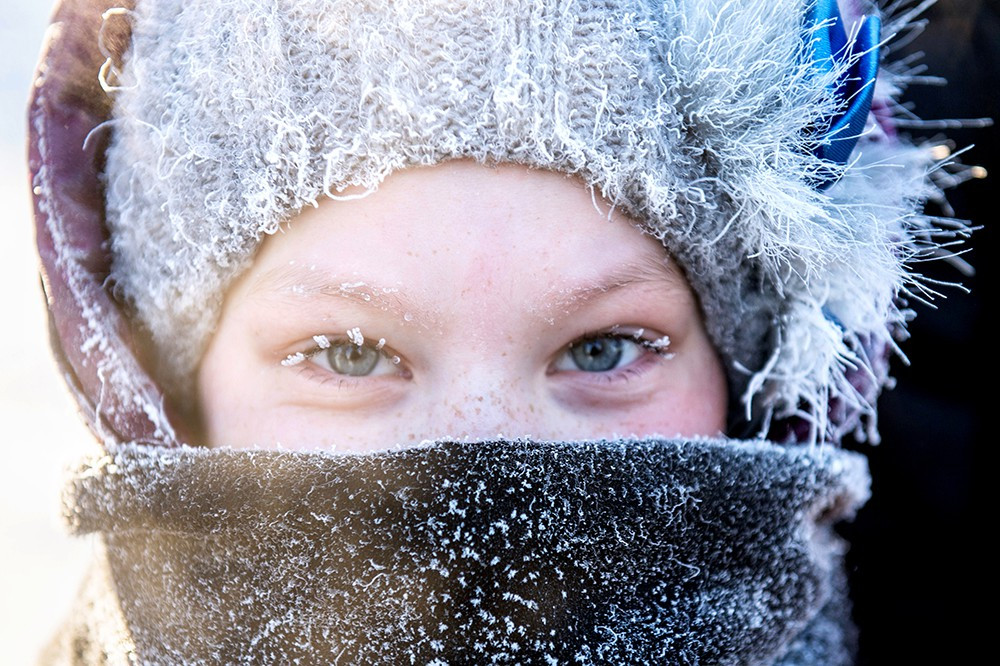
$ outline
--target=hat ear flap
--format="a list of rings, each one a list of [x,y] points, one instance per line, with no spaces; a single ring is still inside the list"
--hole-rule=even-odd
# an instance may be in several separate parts
[[[853,40],[849,40],[836,0],[819,0],[811,7],[806,24],[806,35],[812,51],[812,61],[819,75],[840,71],[833,84],[838,110],[819,127],[813,154],[822,159],[845,166],[864,129],[872,102],[879,65],[881,22],[878,16],[868,16],[864,18]],[[834,180],[827,180],[817,185],[817,189],[826,189]]]

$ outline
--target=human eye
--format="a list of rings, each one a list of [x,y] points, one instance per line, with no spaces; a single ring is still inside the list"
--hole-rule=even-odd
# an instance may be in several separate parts
[[[553,371],[571,371],[589,373],[612,373],[626,369],[639,370],[636,366],[673,356],[668,350],[669,344],[669,337],[647,338],[643,329],[628,331],[616,327],[611,330],[589,334],[572,342],[560,352],[552,366]]]
[[[337,336],[317,335],[313,337],[314,347],[306,351],[291,354],[282,361],[283,366],[293,366],[308,363],[312,370],[327,375],[327,379],[334,375],[342,379],[357,379],[390,375],[405,375],[400,358],[385,347],[385,339],[379,339],[377,342],[365,339],[357,328],[348,331],[346,337]]]

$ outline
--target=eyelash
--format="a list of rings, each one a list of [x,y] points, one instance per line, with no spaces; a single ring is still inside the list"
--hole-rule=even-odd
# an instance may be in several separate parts
[[[637,344],[646,350],[665,358],[673,357],[674,353],[668,351],[669,345],[669,336],[664,336],[655,340],[652,340],[642,337],[644,330],[642,329],[632,333],[623,333],[613,329],[608,331],[589,334],[578,339],[567,345],[566,349],[592,340],[607,339],[620,340]]]

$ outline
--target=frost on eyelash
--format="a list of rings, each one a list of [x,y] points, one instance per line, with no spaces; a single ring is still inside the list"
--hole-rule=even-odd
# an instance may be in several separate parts
[[[304,353],[300,352],[296,352],[289,355],[281,361],[281,366],[289,367],[297,365],[305,361],[307,357]]]
[[[669,336],[665,335],[660,338],[656,340],[649,342],[649,347],[656,350],[660,350],[665,349],[669,346],[670,342]]]
[[[638,342],[645,348],[658,354],[662,357],[668,359],[675,357],[676,353],[667,353],[666,350],[669,346],[671,342],[669,335],[665,335],[655,340],[643,340],[642,337],[645,333],[645,328],[639,328],[632,332],[626,334],[634,339]],[[617,325],[610,329],[611,332],[616,333],[623,327]]]
[[[359,347],[364,344],[364,337],[359,327],[354,327],[346,331],[348,339],[354,344]]]
[[[662,351],[668,348],[671,342],[669,336],[665,335],[655,340],[647,341],[643,341],[642,337],[645,333],[645,328],[639,328],[629,334],[635,340],[643,342],[643,346],[654,351]],[[613,326],[610,330],[615,333],[620,330],[621,326]],[[673,357],[675,354],[669,354],[668,357]]]
[[[328,349],[332,346],[326,335],[314,335],[313,339],[317,346],[321,349]]]
[[[675,357],[677,353],[667,352],[666,351],[671,342],[669,336],[665,335],[656,340],[646,342],[645,346],[649,349],[660,355],[663,359],[671,359]]]
[[[386,342],[385,338],[380,338],[378,342],[375,347],[375,350],[381,350],[384,346]]]

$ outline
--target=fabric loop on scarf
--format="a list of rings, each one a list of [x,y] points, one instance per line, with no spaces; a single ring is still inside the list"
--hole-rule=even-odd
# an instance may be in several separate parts
[[[875,16],[864,17],[854,40],[849,40],[836,0],[820,0],[811,8],[807,23],[807,37],[812,48],[815,66],[820,74],[835,72],[839,67],[845,70],[836,78],[836,95],[841,107],[837,114],[830,118],[828,126],[822,130],[820,139],[814,149],[815,155],[840,165],[846,165],[865,127],[872,102],[879,65],[882,20]],[[818,189],[825,189],[834,182],[830,179],[817,183]]]

